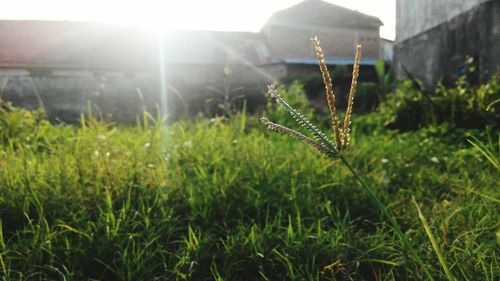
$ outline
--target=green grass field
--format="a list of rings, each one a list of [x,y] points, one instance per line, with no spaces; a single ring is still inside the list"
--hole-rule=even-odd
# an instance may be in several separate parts
[[[266,130],[255,116],[237,115],[230,119],[202,119],[178,122],[168,125],[147,116],[135,127],[118,126],[87,119],[79,126],[53,126],[22,111],[3,114],[0,154],[0,275],[3,280],[428,280],[423,267],[437,280],[449,280],[442,267],[444,262],[455,280],[497,280],[500,275],[500,173],[493,163],[499,159],[498,134],[475,131],[477,142],[492,153],[489,160],[467,140],[467,135],[442,133],[438,127],[407,133],[397,133],[380,129],[364,133],[363,119],[354,124],[353,140],[345,156],[372,187],[392,213],[423,264],[405,255],[392,228],[347,169],[339,162],[324,157],[304,144]],[[428,224],[424,225],[412,200],[414,196]],[[426,225],[435,238],[437,253],[426,231]]]

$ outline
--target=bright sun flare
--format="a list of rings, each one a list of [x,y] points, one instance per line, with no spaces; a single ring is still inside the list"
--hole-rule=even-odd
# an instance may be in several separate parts
[[[99,21],[117,24],[138,25],[157,30],[172,29],[187,29],[236,30],[257,30],[262,26],[273,11],[268,9],[266,13],[261,12],[266,9],[259,3],[248,1],[235,1],[227,0],[205,1],[181,0],[173,1],[145,0],[141,1],[133,0],[115,0],[101,1],[97,0],[77,1],[58,0],[38,1],[18,0],[4,6],[0,14],[0,18],[35,19],[70,20]],[[293,1],[275,1],[280,2],[295,2]],[[276,6],[276,2],[268,7]]]
[[[95,21],[129,25],[137,25],[156,31],[175,29],[233,30],[246,31],[258,31],[264,24],[273,12],[283,9],[302,1],[303,0],[162,0],[70,0],[47,0],[43,1],[35,0],[17,0],[3,3],[0,12],[0,19],[30,19],[55,20]],[[381,36],[394,39],[395,0],[359,0],[355,1],[349,0],[325,0],[352,9],[357,9],[362,12],[379,17],[385,24],[381,29]]]

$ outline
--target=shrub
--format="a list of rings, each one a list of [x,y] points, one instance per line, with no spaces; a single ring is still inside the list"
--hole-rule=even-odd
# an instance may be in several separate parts
[[[50,126],[50,125],[46,118],[45,112],[41,109],[31,111],[13,106],[10,102],[5,102],[0,99],[0,143],[5,144],[9,143],[15,145],[15,146],[30,140],[36,138],[41,128]]]
[[[499,126],[500,122],[500,112],[499,103],[494,103],[500,99],[500,73],[492,77],[487,83],[477,86],[473,86],[467,83],[464,77],[456,81],[455,87],[447,88],[440,84],[433,93],[427,94],[418,88],[410,81],[404,81],[400,82],[396,91],[393,95],[388,96],[388,98],[381,106],[380,111],[386,118],[386,123],[389,128],[405,131],[418,129],[427,126],[447,123],[453,128],[476,129],[480,129],[484,128],[488,125]]]
[[[287,76],[279,80],[285,85],[291,85],[295,83],[299,83],[302,84],[305,93],[308,98],[312,98],[316,95],[324,90],[324,86],[322,76],[316,73],[311,74]]]
[[[383,60],[378,59],[375,63],[374,67],[377,75],[377,82],[363,82],[359,83],[358,90],[358,97],[357,108],[365,112],[373,110],[375,108],[377,108],[380,103],[385,100],[387,95],[392,92],[396,84],[396,77],[394,72],[392,68],[386,64]]]

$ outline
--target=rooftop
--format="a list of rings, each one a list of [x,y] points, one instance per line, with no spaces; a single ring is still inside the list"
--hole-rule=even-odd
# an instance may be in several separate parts
[[[348,9],[334,4],[319,0],[305,0],[293,6],[275,13],[271,17],[268,22],[268,24],[280,25],[291,25],[311,27],[320,26],[328,26],[357,27],[361,26],[370,27],[378,27],[383,25],[382,21],[376,17],[364,14],[360,12]]]
[[[105,69],[109,68],[132,69],[140,69],[149,68],[158,62],[159,36],[138,28],[127,26],[120,26],[103,23],[63,21],[32,21],[2,20],[0,26],[0,67],[47,67],[89,69]],[[259,65],[273,62],[264,39],[259,33],[242,32],[190,31],[171,31],[164,34],[163,46],[165,63],[178,64],[248,64]]]

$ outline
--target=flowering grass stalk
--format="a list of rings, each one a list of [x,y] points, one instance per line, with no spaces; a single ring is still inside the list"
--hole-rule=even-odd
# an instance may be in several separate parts
[[[397,236],[406,258],[409,259],[411,255],[419,265],[425,272],[429,280],[435,280],[432,276],[421,259],[415,252],[411,246],[410,242],[402,231],[394,216],[385,206],[383,202],[375,192],[362,178],[353,168],[349,161],[344,157],[343,153],[349,144],[350,138],[350,129],[354,98],[356,90],[362,46],[358,44],[353,67],[353,72],[346,113],[342,127],[339,120],[335,103],[336,100],[331,77],[328,71],[324,57],[324,53],[320,45],[318,38],[314,36],[311,40],[315,49],[325,86],[325,93],[331,115],[334,141],[331,140],[314,125],[303,115],[295,109],[290,106],[279,94],[274,85],[268,86],[268,96],[274,100],[294,118],[302,128],[308,131],[313,137],[309,137],[293,129],[272,122],[264,117],[261,120],[269,129],[295,138],[311,146],[328,157],[334,159],[340,159],[369,196],[379,210],[382,216],[388,219],[393,230]]]

